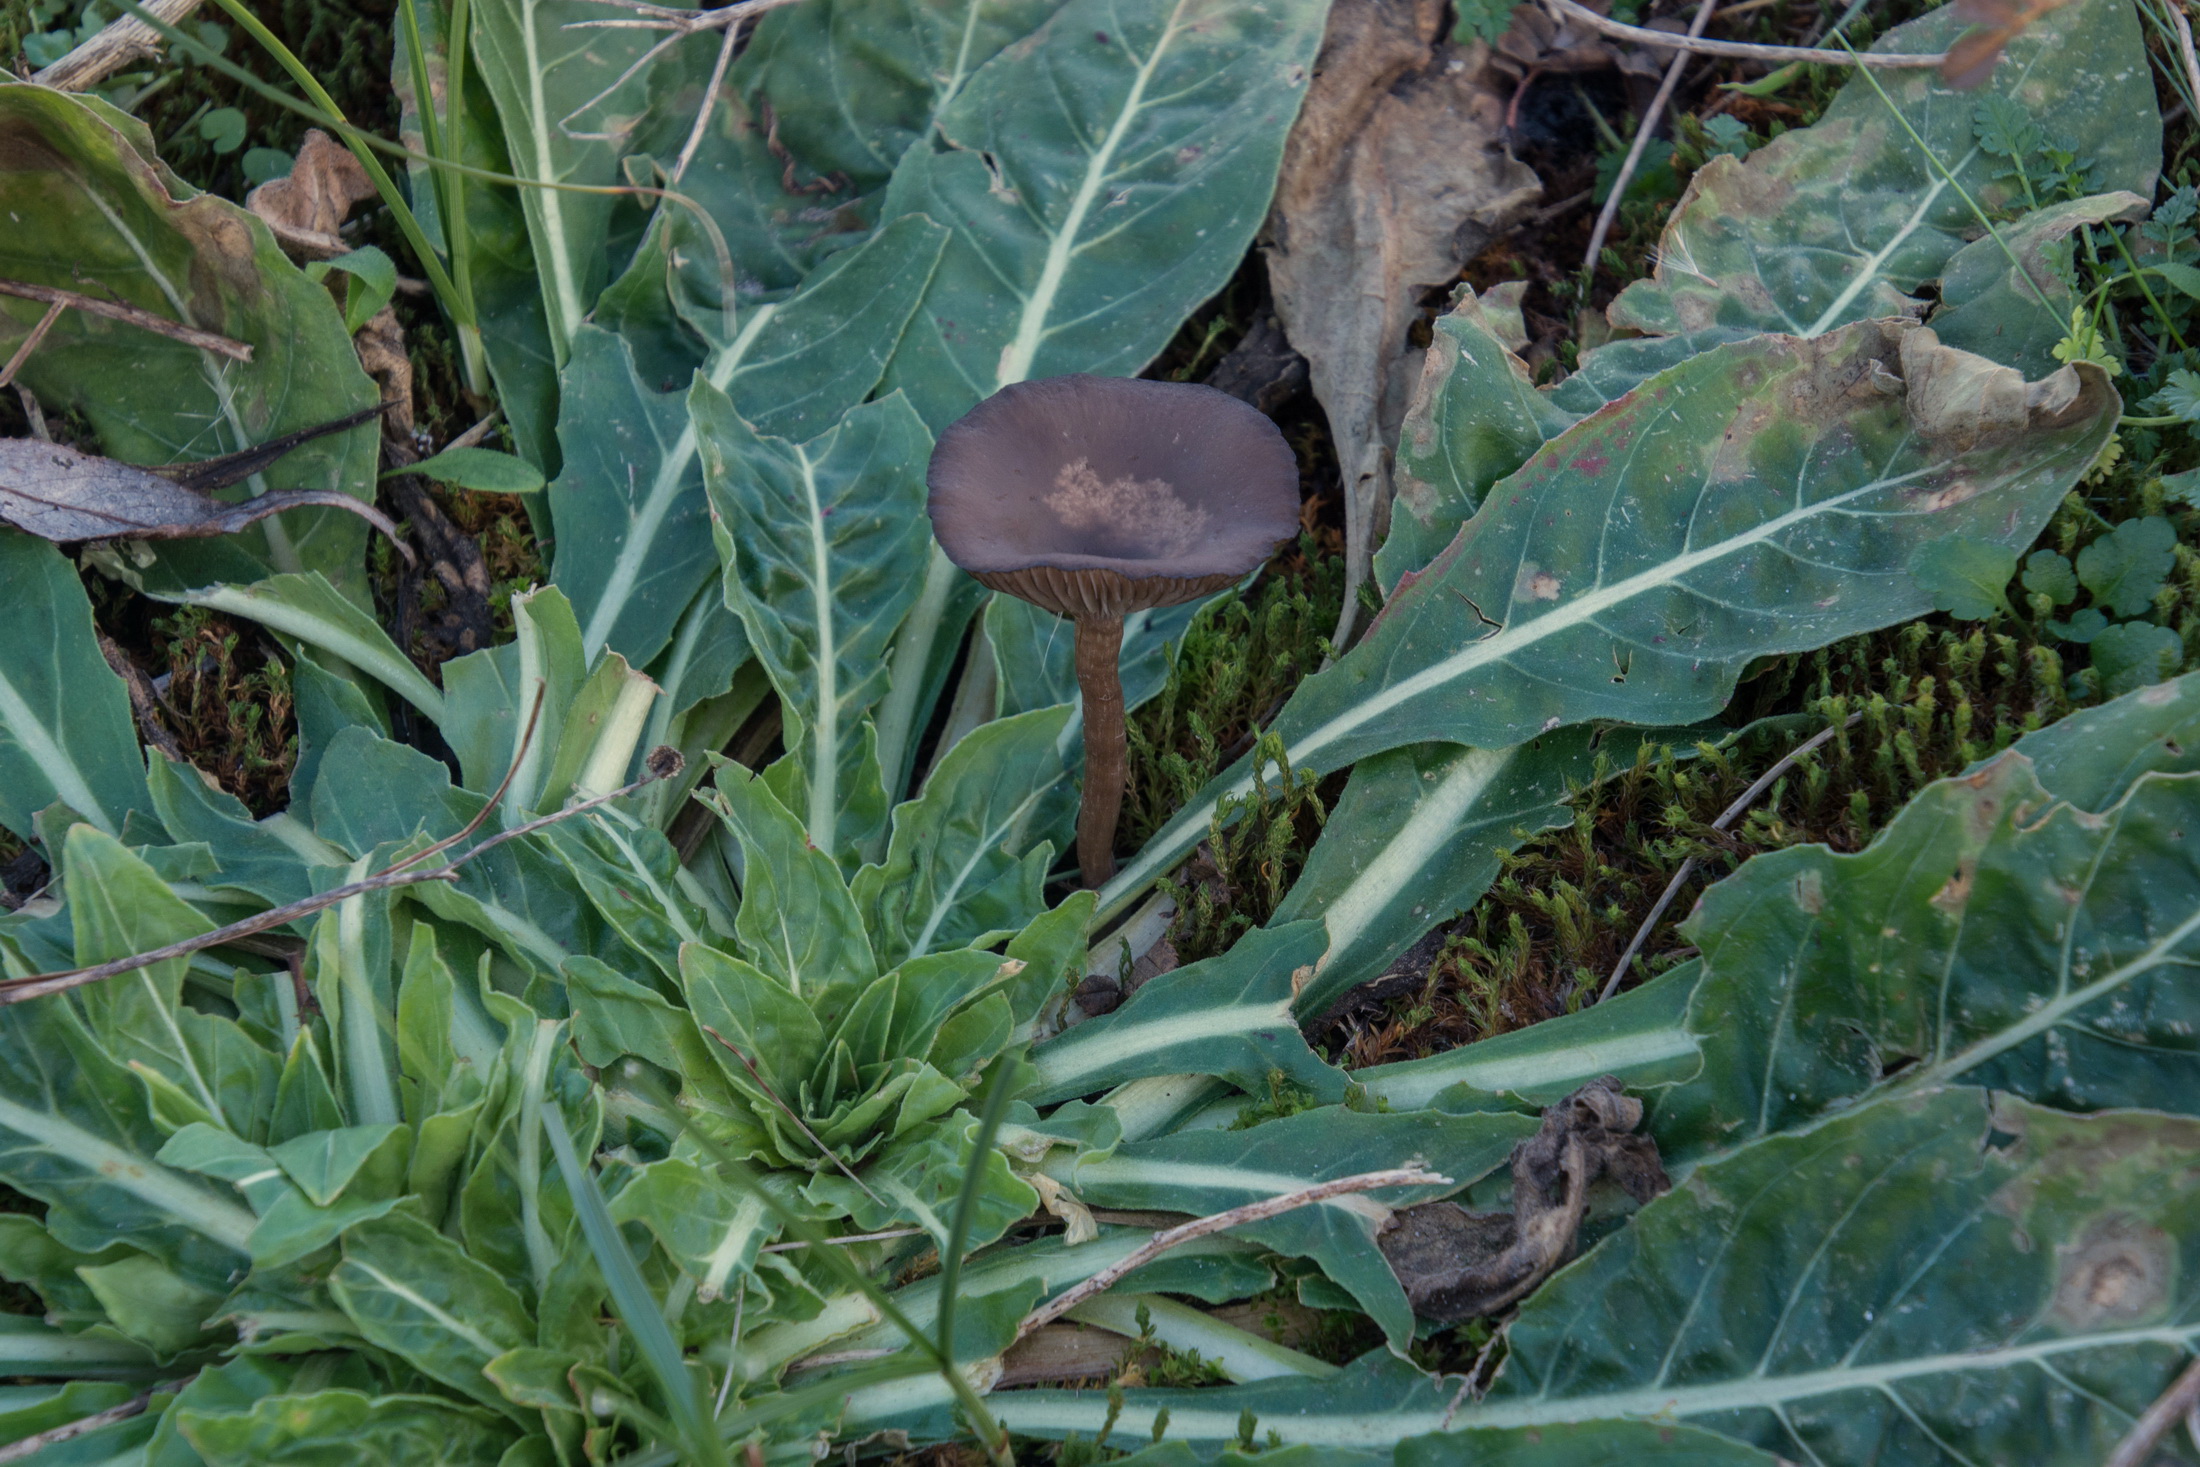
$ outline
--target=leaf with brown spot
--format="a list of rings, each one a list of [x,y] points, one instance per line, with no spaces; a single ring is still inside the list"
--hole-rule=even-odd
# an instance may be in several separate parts
[[[375,186],[351,151],[318,129],[309,129],[289,174],[255,187],[246,198],[247,208],[269,225],[279,239],[311,258],[328,258],[352,248],[337,233],[354,206],[377,196]]]

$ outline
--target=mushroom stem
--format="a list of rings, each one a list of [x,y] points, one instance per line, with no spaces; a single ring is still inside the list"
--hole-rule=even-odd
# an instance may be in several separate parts
[[[1098,888],[1115,873],[1114,841],[1127,770],[1127,743],[1119,663],[1123,632],[1123,616],[1094,614],[1076,618],[1076,671],[1082,700],[1085,772],[1078,826],[1078,854],[1085,887]]]

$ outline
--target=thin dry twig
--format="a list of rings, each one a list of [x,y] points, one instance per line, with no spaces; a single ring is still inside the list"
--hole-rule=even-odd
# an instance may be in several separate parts
[[[801,1],[797,0],[746,0],[718,9],[701,11],[658,6],[631,0],[606,0],[612,4],[635,13],[635,19],[603,19],[569,22],[564,29],[639,29],[668,31],[683,35],[735,25],[751,17]]]
[[[106,25],[99,32],[29,79],[34,83],[70,93],[92,89],[114,72],[141,58],[157,55],[161,35],[136,17],[126,15]],[[168,24],[178,23],[196,9],[200,0],[150,0],[145,8]]]
[[[835,1247],[875,1241],[883,1241],[922,1235],[925,1229],[911,1227],[822,1239],[814,1243],[800,1240],[764,1245],[759,1251],[767,1253],[795,1251],[814,1246],[828,1246]]]
[[[1027,1314],[1017,1327],[1016,1340],[1057,1319],[1087,1299],[1096,1296],[1161,1253],[1195,1239],[1313,1205],[1338,1196],[1390,1187],[1447,1184],[1450,1180],[1416,1165],[1340,1178],[1217,1213],[1158,1232],[1137,1249]]]
[[[253,358],[252,346],[178,323],[133,306],[58,288],[0,279],[0,294],[73,308],[87,313],[107,317],[248,364]]]
[[[2181,55],[2189,84],[2196,100],[2200,100],[2200,53],[2196,53],[2193,31],[2184,12],[2184,0],[2165,0],[2165,4],[2178,35]]]
[[[1755,781],[1712,823],[1711,830],[1723,831],[1796,764],[1843,729],[1854,726],[1863,716],[1857,711],[1841,723],[1831,725],[1791,751]],[[1610,998],[1654,928],[1700,861],[1695,854],[1686,858],[1628,944],[1599,994],[1599,1003]]]
[[[675,188],[680,184],[705,136],[711,112],[743,31],[743,24],[737,21],[726,26],[715,63],[689,134],[679,154],[670,179]]]
[[[1598,34],[1656,48],[1675,49],[1703,55],[1760,61],[1779,66],[1795,62],[1888,69],[1918,69],[1941,65],[1947,53],[1928,54],[1859,52],[1725,41],[1686,36],[1629,25],[1601,15],[1574,0],[1541,0],[1557,20],[1577,22]]]
[[[2172,1429],[2180,1417],[2200,1408],[2200,1359],[2196,1359],[2138,1419],[2105,1461],[2104,1467],[2141,1467],[2150,1457],[2159,1440]]]
[[[45,312],[4,366],[0,366],[0,388],[12,384],[17,373],[49,332],[67,305],[64,301],[49,302]]]
[[[148,1389],[127,1401],[0,1447],[0,1464],[24,1461],[36,1456],[47,1447],[74,1439],[143,1413],[155,1395],[177,1391],[194,1377],[183,1377]]]
[[[882,1206],[887,1205],[834,1150],[823,1142],[794,1109],[784,1101],[761,1075],[756,1066],[746,1054],[708,1025],[702,1025],[703,1032],[734,1055],[763,1092],[837,1169],[874,1202]]]
[[[1641,117],[1626,157],[1610,188],[1589,240],[1582,267],[1585,276],[1593,274],[1600,254],[1632,178],[1689,62],[1689,52],[1678,50],[1670,62],[1649,107]],[[1686,36],[1692,40],[1700,37],[1717,8],[1715,0],[1701,0]]]
[[[620,788],[564,808],[488,838],[447,863],[428,869],[394,869],[267,911],[198,936],[94,966],[37,974],[0,982],[0,1006],[19,1003],[96,982],[282,926],[359,895],[430,881],[456,881],[458,869],[495,847],[632,794],[654,782],[677,775],[684,762],[676,751],[664,746],[651,754],[644,777]]]

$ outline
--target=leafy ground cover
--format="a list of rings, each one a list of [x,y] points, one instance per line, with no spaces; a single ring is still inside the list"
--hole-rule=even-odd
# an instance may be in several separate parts
[[[1913,54],[1999,48],[1988,76],[1715,60],[1688,76],[1672,137],[1622,164],[1670,55],[1503,8],[825,0],[690,14],[563,0],[190,18],[91,95],[0,83],[0,208],[35,222],[0,248],[0,309],[10,431],[136,464],[203,464],[385,402],[382,418],[241,463],[225,498],[321,494],[226,538],[36,536],[49,481],[1,480],[0,817],[0,1184],[0,1375],[9,1461],[755,1462],[852,1455],[1432,1463],[2102,1461],[2196,1354],[2195,819],[2200,222],[2182,19],[2154,0],[1854,14],[1739,7],[1712,34]],[[1000,386],[1076,370],[1215,382],[1276,416],[1302,460],[1305,532],[1245,587],[1130,621],[1121,663],[1135,758],[1115,880],[1083,892],[1070,869],[1082,729],[1067,625],[963,577],[930,538],[922,478],[935,433]],[[57,64],[113,15],[10,0],[6,26],[29,66]],[[1437,117],[1457,178],[1373,169],[1369,149],[1424,144]],[[1369,285],[1358,317],[1290,283],[1312,258]],[[1339,203],[1392,210],[1390,231],[1335,249]],[[1609,243],[1579,271],[1601,190],[1619,189]]]

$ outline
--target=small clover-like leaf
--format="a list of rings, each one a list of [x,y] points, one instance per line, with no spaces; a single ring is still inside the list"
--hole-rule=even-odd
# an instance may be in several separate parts
[[[2050,620],[2045,624],[2047,632],[2063,641],[2081,644],[2091,643],[2111,626],[2106,617],[2098,608],[2089,607],[2076,613],[2067,620]]]
[[[2047,595],[2055,606],[2061,607],[2074,600],[2079,588],[2071,562],[2057,551],[2042,549],[2033,552],[2024,562],[2022,582],[2026,590]]]
[[[2156,515],[2124,522],[2080,551],[2076,563],[2077,577],[2103,607],[2122,617],[2136,616],[2149,609],[2175,561],[2176,534],[2169,521]]]
[[[2184,643],[2174,630],[2146,622],[2127,622],[2107,628],[2091,642],[2092,667],[2102,680],[2104,696],[2115,697],[2174,676],[2183,661]]]
[[[1955,535],[1922,544],[1909,560],[1909,571],[1919,586],[1932,596],[1934,608],[1964,620],[1983,620],[2007,606],[2005,588],[2016,571],[2015,555],[2009,548],[1969,536]]]
[[[1704,122],[1704,131],[1709,141],[1707,156],[1728,155],[1738,158],[1746,157],[1750,151],[1748,127],[1730,114],[1721,113]]]
[[[2142,404],[2143,409],[2176,416],[2189,423],[2200,421],[2200,373],[2181,368],[2170,372],[2165,386]]]
[[[224,155],[234,152],[243,145],[248,125],[244,114],[236,108],[226,107],[212,110],[199,120],[198,129],[201,137],[209,143],[217,154]]]

